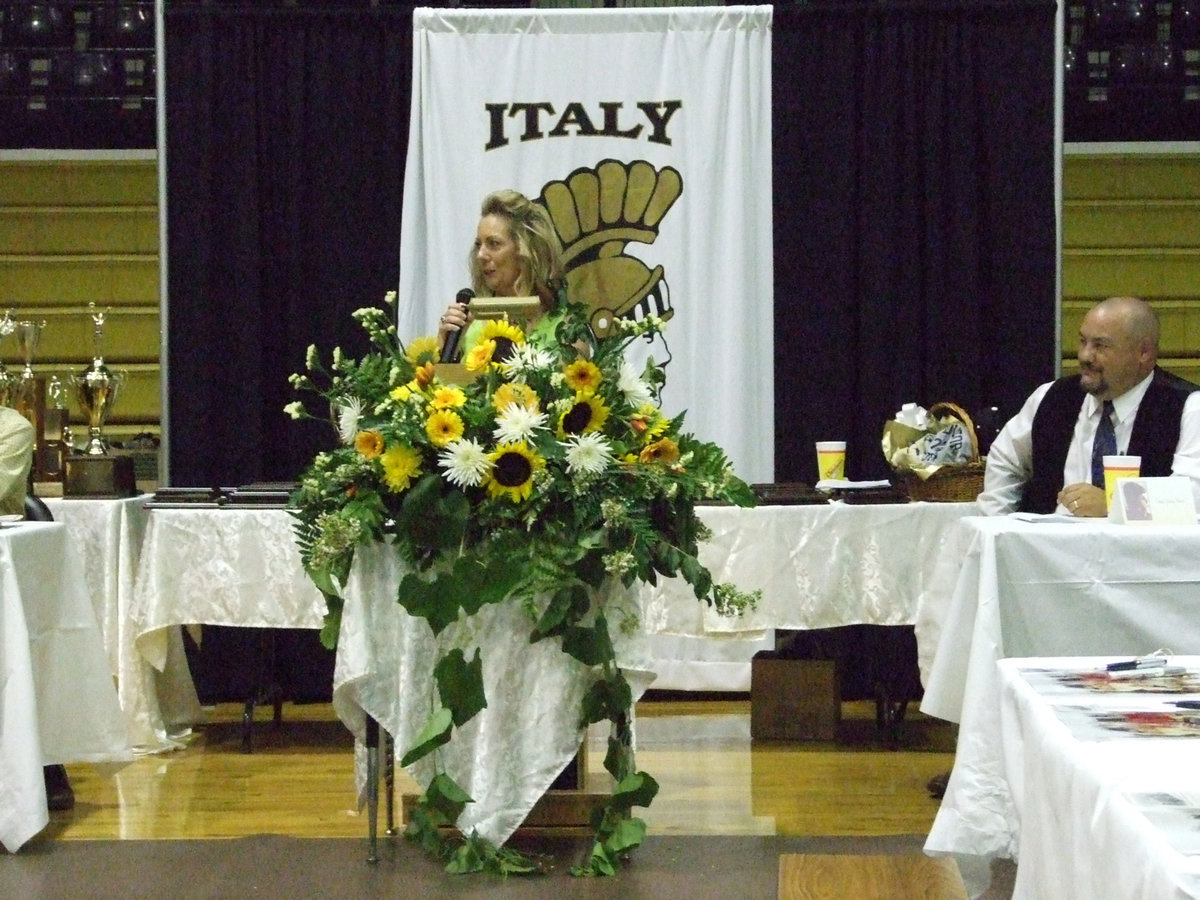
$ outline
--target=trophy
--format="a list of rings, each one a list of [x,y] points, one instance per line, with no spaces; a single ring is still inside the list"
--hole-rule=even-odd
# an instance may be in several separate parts
[[[0,359],[0,405],[7,406],[11,405],[16,379],[12,377]],[[16,327],[16,323],[11,314],[11,310],[6,310],[0,320],[0,339],[13,333]]]
[[[15,408],[38,428],[44,399],[42,394],[43,382],[35,376],[32,367],[33,354],[39,343],[42,330],[46,324],[45,319],[38,322],[25,320],[15,322],[15,331],[20,351],[24,360],[24,366],[21,374],[15,385]]]
[[[67,456],[64,495],[112,497],[130,496],[136,493],[132,459],[127,456],[110,455],[101,431],[124,383],[124,373],[115,374],[104,363],[102,352],[103,328],[109,309],[98,311],[94,302],[89,302],[88,307],[93,323],[93,362],[83,373],[69,376],[80,406],[88,421],[89,438],[83,454]]]

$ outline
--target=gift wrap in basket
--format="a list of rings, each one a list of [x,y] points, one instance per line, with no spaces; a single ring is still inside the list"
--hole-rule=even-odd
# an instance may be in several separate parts
[[[883,454],[898,476],[910,499],[916,501],[963,502],[974,501],[983,488],[984,461],[980,459],[977,436],[970,416],[961,407],[949,402],[936,403],[927,411],[913,403],[905,404],[895,418],[885,424],[882,441]]]

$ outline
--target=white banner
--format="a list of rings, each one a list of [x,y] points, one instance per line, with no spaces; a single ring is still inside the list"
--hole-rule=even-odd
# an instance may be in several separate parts
[[[405,337],[435,332],[439,313],[470,280],[467,263],[484,195],[508,187],[545,202],[563,241],[571,299],[637,318],[652,311],[670,317],[664,338],[641,349],[660,363],[670,357],[662,406],[669,416],[687,410],[685,428],[726,448],[740,476],[752,482],[773,480],[773,309],[771,167],[770,6],[601,10],[415,10],[411,123],[401,229],[399,333]]]

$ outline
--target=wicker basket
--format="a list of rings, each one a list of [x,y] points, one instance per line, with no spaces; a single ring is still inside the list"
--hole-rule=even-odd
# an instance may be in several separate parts
[[[940,418],[946,414],[952,415],[964,423],[971,442],[972,457],[970,461],[961,465],[943,466],[926,480],[911,472],[900,473],[903,485],[910,499],[914,501],[949,502],[973,502],[983,489],[984,463],[979,456],[978,442],[973,421],[965,410],[950,402],[933,404],[929,411],[933,417]]]

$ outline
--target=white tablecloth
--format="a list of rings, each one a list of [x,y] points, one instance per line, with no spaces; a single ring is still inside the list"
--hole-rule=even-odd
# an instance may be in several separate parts
[[[147,523],[130,616],[142,677],[133,677],[122,697],[126,710],[144,724],[143,731],[159,749],[176,745],[189,723],[197,721],[200,709],[188,670],[178,626],[197,624],[274,628],[321,628],[325,609],[324,599],[303,571],[287,511],[277,509],[153,509]]]
[[[103,641],[77,556],[72,551],[65,526],[59,523],[25,523],[0,530],[0,625],[4,629],[0,646],[0,843],[13,852],[48,824],[48,815],[42,770],[43,765],[77,762],[124,762],[132,758],[129,738],[107,662]]]
[[[1005,775],[1014,796],[1021,848],[1013,898],[1048,898],[1146,900],[1200,896],[1200,856],[1183,854],[1161,825],[1173,823],[1197,846],[1196,809],[1178,809],[1152,801],[1154,822],[1144,811],[1143,793],[1162,799],[1190,794],[1194,804],[1200,797],[1200,770],[1197,766],[1200,738],[1152,737],[1107,733],[1089,720],[1091,713],[1107,710],[1167,710],[1180,695],[1110,694],[1058,687],[1037,669],[1082,670],[1101,667],[1112,658],[1007,659],[998,664]],[[1200,658],[1179,660],[1200,670]]]
[[[717,582],[730,581],[743,590],[762,589],[763,595],[757,610],[741,617],[723,617],[695,598],[690,586],[681,579],[665,579],[646,593],[644,626],[648,632],[705,637],[746,637],[771,629],[805,630],[855,624],[898,625],[913,624],[919,606],[931,588],[934,562],[953,552],[948,543],[954,523],[977,512],[975,503],[840,504],[740,507],[702,507],[699,516],[712,532],[712,539],[701,547],[700,558]]]
[[[1008,517],[964,519],[951,541],[962,547],[961,566],[952,589],[932,591],[917,615],[917,640],[924,662],[922,712],[960,724],[955,763],[945,796],[926,843],[926,851],[1014,856],[1015,813],[1001,766],[997,659],[1028,656],[1139,655],[1164,647],[1179,653],[1200,653],[1200,527],[1122,526],[1096,521]]]
[[[517,604],[492,605],[445,630],[435,642],[426,620],[411,617],[397,604],[396,591],[403,572],[395,553],[380,544],[358,552],[347,592],[335,669],[334,704],[338,714],[362,745],[368,714],[396,739],[397,755],[403,755],[430,714],[436,694],[431,675],[438,653],[457,647],[465,650],[468,661],[480,647],[488,706],[461,729],[456,729],[449,744],[438,751],[441,765],[473,799],[458,823],[467,834],[474,830],[499,845],[509,837],[579,749],[584,732],[579,726],[581,699],[595,677],[588,668],[563,653],[557,637],[530,645],[531,620]],[[637,614],[637,595],[617,590],[606,598],[606,612],[621,666],[637,698],[652,679],[639,636],[620,632],[621,610]],[[431,756],[412,766],[412,773],[424,787],[433,777]]]

